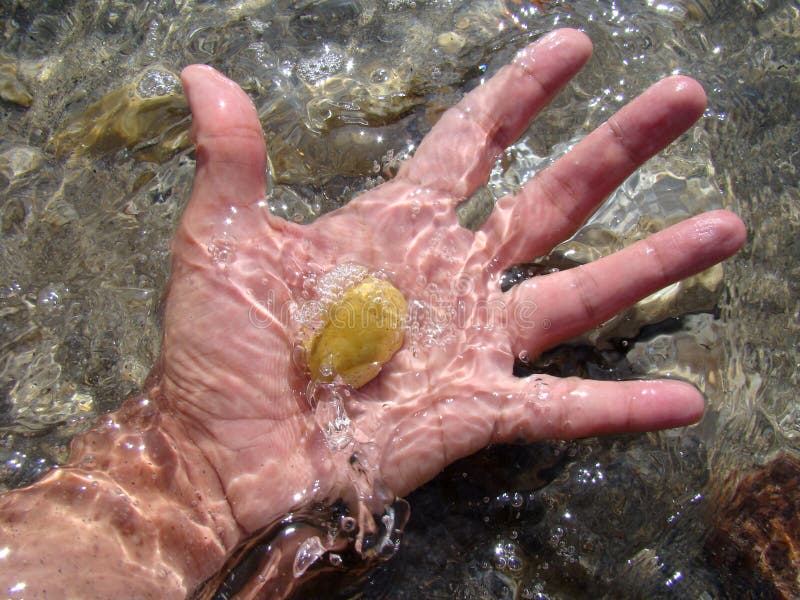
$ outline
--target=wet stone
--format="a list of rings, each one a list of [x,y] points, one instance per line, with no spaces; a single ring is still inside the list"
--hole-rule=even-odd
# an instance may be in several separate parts
[[[718,569],[729,597],[742,597],[751,584],[754,574],[758,577],[765,598],[800,598],[800,583],[797,576],[800,571],[800,460],[791,454],[781,453],[765,465],[745,475],[724,502],[718,503],[723,509],[717,520],[714,532],[704,547],[712,562]]]
[[[400,291],[387,281],[373,276],[366,276],[324,299],[324,311],[322,315],[314,318],[319,322],[312,330],[307,326],[302,328],[307,337],[303,342],[309,371],[313,381],[329,381],[340,377],[346,384],[359,388],[378,375],[382,367],[402,347],[407,307],[406,302]],[[326,275],[329,281],[335,272]]]
[[[437,43],[446,54],[456,54],[462,50],[466,44],[466,41],[461,34],[454,32],[441,33],[437,38]]]
[[[20,231],[25,220],[26,212],[23,202],[16,198],[11,198],[4,205],[0,214],[0,229],[3,234],[9,234]]]
[[[115,152],[124,148],[133,150],[139,158],[159,162],[167,159],[180,149],[188,147],[188,124],[184,122],[188,115],[188,106],[185,98],[180,92],[179,80],[175,74],[161,69],[151,68],[142,73],[131,83],[107,94],[90,106],[81,114],[66,123],[54,138],[56,154],[61,156],[77,153],[96,153]]]
[[[31,106],[33,100],[33,96],[26,86],[21,82],[17,76],[17,66],[0,57],[0,98],[4,100],[26,108]]]
[[[26,175],[35,171],[42,165],[43,159],[43,154],[37,149],[26,145],[16,144],[4,148],[0,145],[0,173],[12,183]]]

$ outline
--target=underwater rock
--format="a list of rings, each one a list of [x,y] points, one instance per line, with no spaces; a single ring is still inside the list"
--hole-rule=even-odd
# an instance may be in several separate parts
[[[380,65],[370,66],[365,64],[365,71],[371,74],[369,79],[361,79],[343,74],[338,74],[315,82],[309,86],[309,93],[313,96],[306,104],[307,122],[313,131],[324,131],[346,124],[356,124],[374,127],[390,124],[424,100],[424,96],[411,85],[413,80],[411,68],[387,68]]]
[[[483,73],[492,49],[507,43],[505,34],[497,31],[497,20],[503,16],[501,3],[467,5],[460,10],[457,29],[437,34],[428,20],[393,28],[395,16],[385,14],[376,19],[379,43],[391,45],[393,50],[389,60],[378,52],[373,56],[355,47],[357,40],[343,38],[339,43],[330,42],[297,61],[292,73],[301,84],[288,93],[284,90],[291,82],[257,98],[262,123],[266,131],[273,183],[287,185],[316,185],[337,176],[369,176],[376,157],[405,150],[409,145],[398,141],[406,139],[410,145],[417,132],[424,132],[439,118],[445,106],[424,110],[429,105],[446,97],[448,107],[463,95],[455,89]],[[304,18],[293,22],[295,28],[310,22]],[[364,40],[365,47],[371,47],[375,40]]]
[[[800,481],[800,461],[792,455],[781,453],[770,462],[744,476],[729,496],[719,503],[722,508],[713,533],[705,547],[710,560],[719,569],[730,597],[738,597],[752,586],[754,575],[761,580],[762,598],[800,598]]]
[[[22,82],[17,78],[17,69],[16,65],[9,62],[0,56],[0,97],[4,100],[18,105],[27,108],[31,106],[33,100],[33,96]]]
[[[169,71],[159,68],[150,68],[137,76],[133,82],[109,93],[86,109],[83,113],[68,121],[54,139],[56,155],[61,156],[77,153],[94,153],[115,152],[124,148],[132,150],[139,159],[161,163],[179,150],[189,146],[188,131],[188,105],[181,91],[178,77]]]
[[[436,41],[438,46],[448,55],[456,55],[463,49],[467,42],[465,38],[460,34],[452,31],[443,33],[438,36]]]
[[[6,146],[0,145],[0,175],[2,175],[12,183],[22,178],[26,175],[35,172],[41,165],[44,159],[42,153],[37,149],[28,145],[18,144]]]

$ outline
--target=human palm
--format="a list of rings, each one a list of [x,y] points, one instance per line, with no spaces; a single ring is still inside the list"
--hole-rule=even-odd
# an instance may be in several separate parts
[[[694,421],[703,413],[703,399],[693,387],[677,381],[598,382],[545,376],[512,377],[514,357],[524,352],[532,356],[605,320],[643,296],[732,255],[744,240],[744,228],[736,216],[721,210],[690,219],[590,265],[530,280],[502,293],[498,279],[506,267],[541,256],[572,234],[600,203],[632,171],[689,127],[703,113],[705,98],[700,86],[686,77],[669,78],[653,86],[512,197],[502,198],[485,224],[474,233],[460,226],[454,208],[483,184],[498,154],[522,133],[533,116],[583,65],[592,51],[587,37],[564,29],[525,49],[510,65],[445,114],[395,178],[306,226],[272,217],[265,202],[266,160],[262,131],[253,105],[237,86],[207,67],[187,67],[182,76],[192,111],[198,162],[194,189],[173,245],[173,267],[165,309],[163,356],[155,372],[153,396],[177,416],[217,473],[238,524],[250,533],[300,505],[339,497],[348,484],[314,417],[306,373],[294,358],[298,339],[291,312],[314,297],[313,281],[339,265],[359,265],[386,278],[403,293],[411,308],[404,344],[375,379],[349,396],[345,405],[357,446],[367,447],[377,477],[394,494],[403,495],[430,479],[446,465],[489,444],[671,427]]]

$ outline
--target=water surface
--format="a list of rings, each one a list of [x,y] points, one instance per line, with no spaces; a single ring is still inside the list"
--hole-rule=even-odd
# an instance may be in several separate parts
[[[168,243],[189,192],[194,163],[187,139],[188,116],[176,74],[191,61],[212,64],[240,83],[254,100],[268,135],[272,174],[271,209],[285,218],[305,223],[390,177],[447,106],[507,62],[521,46],[559,25],[583,28],[596,44],[591,64],[499,161],[489,184],[462,209],[465,224],[477,223],[495,198],[517,187],[659,77],[678,72],[699,78],[708,92],[709,108],[698,126],[629,180],[561,254],[579,262],[595,258],[680,218],[722,205],[741,214],[751,231],[747,246],[724,270],[652,299],[619,321],[541,359],[533,368],[595,377],[678,376],[692,380],[708,396],[709,411],[701,425],[678,431],[489,450],[453,466],[411,498],[413,518],[396,560],[343,594],[393,598],[756,597],[773,597],[769,572],[734,570],[708,548],[741,475],[770,461],[779,450],[797,455],[800,300],[798,145],[800,93],[800,9],[797,2],[713,0],[592,2],[332,0],[309,2],[1,2],[0,13],[0,390],[0,489],[19,487],[66,458],[68,440],[139,389],[159,350],[159,301],[167,275]]]

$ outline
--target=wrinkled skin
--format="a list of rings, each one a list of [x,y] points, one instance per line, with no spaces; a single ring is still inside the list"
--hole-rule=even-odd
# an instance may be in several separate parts
[[[523,350],[532,356],[601,322],[647,294],[720,261],[735,252],[744,240],[744,228],[736,216],[721,210],[690,219],[588,266],[531,280],[503,294],[497,280],[505,267],[543,255],[573,232],[633,170],[689,127],[704,112],[705,95],[696,81],[674,76],[653,86],[546,171],[538,174],[515,196],[502,199],[485,225],[474,233],[460,227],[453,208],[483,184],[498,153],[522,133],[531,119],[589,58],[592,46],[584,34],[564,29],[523,50],[511,64],[444,115],[397,177],[311,224],[302,226],[275,219],[264,205],[266,161],[262,132],[253,106],[237,86],[206,66],[188,67],[182,75],[194,120],[197,170],[193,193],[174,242],[173,272],[166,304],[164,347],[155,394],[186,422],[192,438],[215,468],[239,525],[249,532],[313,496],[335,498],[343,481],[329,461],[304,395],[308,377],[291,361],[294,336],[286,310],[292,300],[302,301],[304,278],[350,261],[384,273],[409,301],[456,310],[432,345],[425,342],[431,314],[421,316],[421,333],[407,332],[405,345],[347,408],[357,430],[375,443],[379,474],[392,491],[402,496],[435,476],[445,465],[492,443],[575,437],[671,427],[696,421],[703,413],[703,398],[693,387],[679,382],[599,382],[548,377],[521,379],[511,376],[514,357]],[[221,248],[231,251],[225,260],[210,259]]]
[[[642,163],[691,126],[705,108],[702,87],[687,77],[671,77],[654,85],[513,196],[501,199],[484,225],[474,233],[459,226],[454,208],[483,184],[497,155],[523,132],[530,120],[590,57],[591,43],[578,31],[562,30],[545,37],[445,114],[394,179],[306,226],[280,221],[266,208],[266,160],[264,139],[254,107],[240,88],[209,67],[190,66],[181,75],[192,113],[197,165],[193,191],[174,240],[172,272],[165,304],[163,350],[144,393],[73,443],[70,465],[55,470],[32,486],[0,496],[0,587],[14,597],[183,597],[222,567],[228,554],[249,534],[300,507],[344,497],[353,490],[338,454],[327,449],[306,395],[308,378],[293,358],[298,339],[289,310],[305,302],[308,279],[350,262],[380,273],[398,288],[413,309],[404,344],[378,375],[349,399],[346,409],[375,481],[400,497],[427,481],[449,463],[491,444],[673,427],[697,421],[704,411],[704,400],[694,387],[677,381],[601,382],[545,377],[513,378],[513,359],[524,351],[531,357],[596,325],[653,291],[731,256],[745,240],[745,229],[736,215],[720,210],[686,220],[595,263],[526,281],[503,294],[498,280],[505,267],[541,256],[573,233],[614,188]]]

